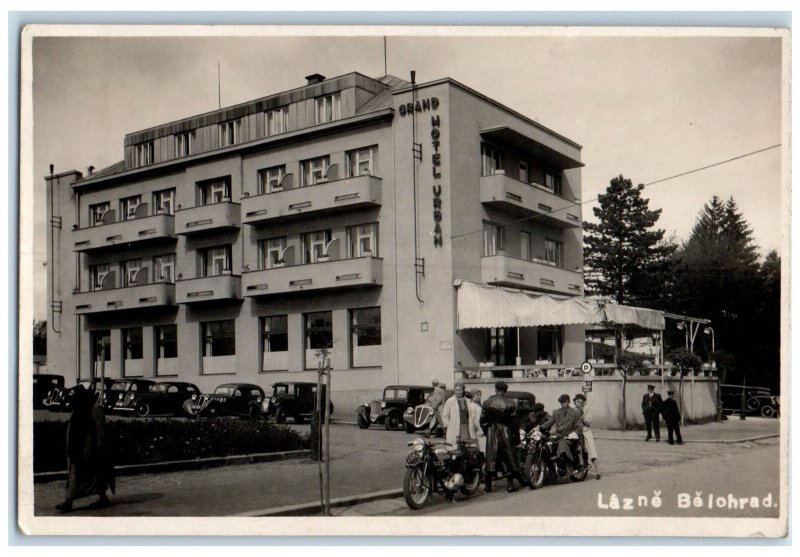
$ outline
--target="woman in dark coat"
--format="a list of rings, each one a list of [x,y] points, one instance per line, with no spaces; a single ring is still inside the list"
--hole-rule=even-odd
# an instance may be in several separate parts
[[[105,421],[102,406],[95,403],[94,393],[85,389],[81,384],[74,388],[73,403],[73,412],[68,423],[67,434],[67,458],[68,474],[65,501],[55,507],[65,513],[72,509],[73,500],[98,494],[99,499],[88,507],[92,508],[104,508],[110,504],[106,492],[107,488],[115,493],[115,482],[113,468],[105,437]]]

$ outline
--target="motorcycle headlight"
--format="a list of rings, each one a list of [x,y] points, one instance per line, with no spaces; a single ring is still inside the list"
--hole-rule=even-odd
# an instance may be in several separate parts
[[[526,434],[524,429],[520,429],[519,432],[519,437],[520,441],[524,441],[525,440]]]
[[[412,446],[413,448],[416,452],[421,453],[423,452],[425,445],[425,441],[421,438],[417,438],[413,441]]]
[[[535,429],[532,434],[532,438],[536,441],[537,441],[541,440],[542,436],[541,430]]]

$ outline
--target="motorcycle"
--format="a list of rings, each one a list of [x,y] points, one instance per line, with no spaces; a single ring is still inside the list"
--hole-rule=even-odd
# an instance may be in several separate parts
[[[523,475],[527,476],[531,489],[541,488],[545,482],[554,482],[568,478],[574,482],[581,482],[585,480],[588,474],[589,465],[588,457],[579,438],[576,448],[574,446],[573,455],[580,464],[576,466],[571,459],[558,456],[558,446],[561,436],[557,434],[550,435],[549,432],[535,428],[526,436],[524,431],[519,432],[523,441],[520,445],[521,459],[524,463],[523,468]]]
[[[404,497],[407,505],[412,509],[417,510],[422,508],[434,493],[441,492],[452,502],[456,491],[470,497],[478,490],[481,480],[481,472],[485,457],[478,447],[477,441],[459,438],[455,450],[449,445],[439,441],[417,438],[407,444],[414,449],[406,458],[406,470],[403,486]]]

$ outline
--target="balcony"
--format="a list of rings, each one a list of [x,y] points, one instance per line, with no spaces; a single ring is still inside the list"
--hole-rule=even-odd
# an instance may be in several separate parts
[[[319,215],[358,208],[380,206],[382,202],[382,178],[365,175],[318,184],[312,186],[289,189],[277,192],[246,197],[242,198],[242,223],[254,225],[290,219],[309,214]]]
[[[166,214],[158,214],[123,221],[113,222],[91,227],[75,229],[73,231],[74,251],[79,252],[104,251],[124,246],[125,248],[142,245],[176,240],[174,233],[174,216]]]
[[[583,274],[578,271],[572,271],[556,267],[543,262],[529,261],[504,255],[495,255],[481,257],[481,280],[486,283],[526,289],[533,289],[567,295],[578,296],[583,294]]]
[[[114,311],[171,306],[175,304],[175,284],[171,283],[161,282],[127,287],[74,293],[72,299],[75,305],[75,314],[89,314]]]
[[[175,232],[180,235],[188,235],[211,231],[223,231],[241,228],[241,207],[239,203],[223,202],[177,210],[175,214]]]
[[[246,272],[243,275],[244,297],[264,296],[304,291],[358,287],[382,286],[382,271],[383,259],[375,257],[363,257],[354,259],[345,259]]]
[[[236,300],[241,300],[241,275],[224,274],[213,276],[180,280],[176,284],[176,303],[181,304],[200,303],[209,301]]]
[[[480,177],[480,184],[481,203],[523,217],[535,216],[534,221],[558,228],[578,228],[582,226],[580,204],[563,198],[551,192],[543,186],[526,183],[502,174],[495,174]]]

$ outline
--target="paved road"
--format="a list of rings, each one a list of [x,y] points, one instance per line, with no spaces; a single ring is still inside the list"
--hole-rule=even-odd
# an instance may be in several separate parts
[[[233,466],[204,470],[142,475],[118,478],[117,492],[109,509],[91,511],[76,509],[74,516],[224,516],[319,500],[317,463],[304,459],[290,461]],[[333,425],[332,430],[332,498],[341,497],[401,487],[408,441],[416,437],[402,432],[389,432],[382,429],[359,430],[352,425]],[[763,462],[756,454],[757,449],[777,446],[777,439],[756,444],[725,444],[695,443],[682,446],[600,438],[598,446],[603,462],[603,480],[584,483],[595,489],[619,481],[620,489],[629,483],[627,475],[656,468],[665,470],[683,463],[720,455],[741,455],[744,461]],[[35,511],[37,515],[56,515],[54,507],[63,497],[64,481],[34,485]],[[545,487],[541,492],[551,494],[574,488],[570,486]],[[717,465],[703,461],[697,463],[698,470]],[[302,432],[308,432],[308,426],[293,426]],[[506,498],[508,494],[491,494],[491,497]],[[777,480],[777,472],[771,472],[766,475]],[[777,462],[777,455],[763,460]],[[488,501],[490,497],[482,495],[480,500]],[[692,427],[685,434],[689,438]]]

